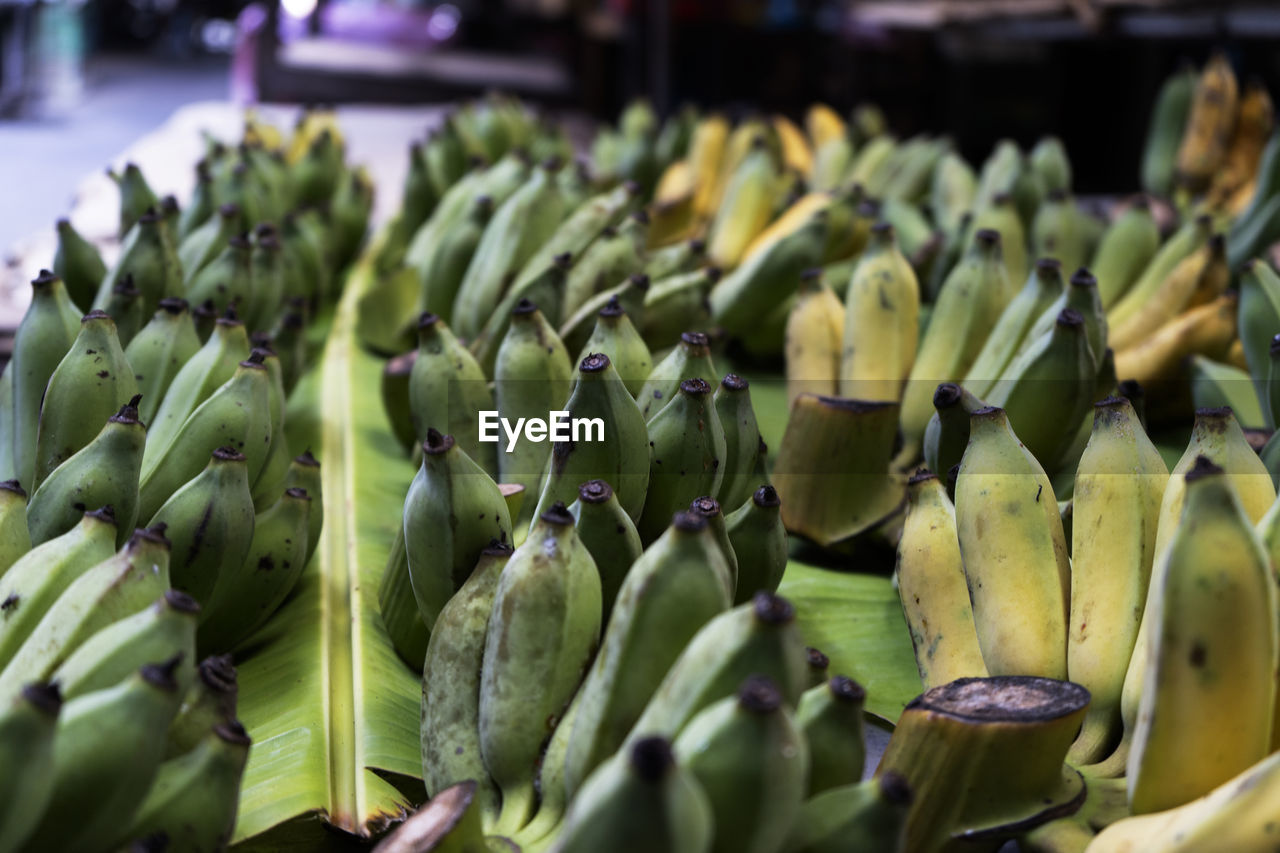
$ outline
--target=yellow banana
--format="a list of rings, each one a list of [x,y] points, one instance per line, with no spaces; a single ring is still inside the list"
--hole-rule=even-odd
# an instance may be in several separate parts
[[[805,176],[809,174],[813,166],[813,150],[801,129],[787,117],[779,114],[772,117],[772,126],[780,142],[783,163],[788,169],[792,169]]]
[[[1222,234],[1216,236],[1181,260],[1165,278],[1158,289],[1134,312],[1110,328],[1108,342],[1115,350],[1121,350],[1141,342],[1188,307],[1204,303],[1217,296],[1226,287],[1229,277]]]
[[[810,106],[806,113],[805,120],[805,126],[813,151],[819,149],[830,140],[846,134],[846,123],[830,106],[819,102]]]
[[[1120,380],[1131,379],[1148,386],[1176,377],[1182,364],[1188,355],[1199,354],[1218,360],[1224,359],[1236,337],[1238,294],[1227,292],[1208,303],[1189,310],[1160,328],[1146,340],[1128,349],[1115,350],[1116,375]]]
[[[693,214],[699,218],[707,218],[714,210],[713,195],[729,132],[729,124],[722,115],[712,114],[701,119],[696,126],[689,146],[687,158],[695,189],[693,200]]]
[[[723,196],[709,229],[707,243],[709,256],[713,263],[728,268],[736,266],[742,259],[752,240],[763,231],[768,224],[776,200],[777,172],[772,155],[762,137],[757,137],[752,143],[750,151],[729,177]]]
[[[788,405],[792,404],[798,395],[805,392],[834,397],[838,390],[841,350],[845,318],[844,306],[822,279],[819,271],[808,271],[802,277],[799,295],[787,319],[785,353]]]
[[[842,349],[840,380],[840,396],[873,401],[899,401],[915,358],[919,329],[919,285],[914,271],[898,248],[893,226],[879,222],[872,230],[871,239],[855,270],[846,295],[846,315]]]
[[[1200,190],[1206,187],[1223,161],[1235,123],[1238,86],[1236,78],[1226,57],[1217,52],[1205,66],[1197,83],[1177,160],[1178,179],[1192,190]]]

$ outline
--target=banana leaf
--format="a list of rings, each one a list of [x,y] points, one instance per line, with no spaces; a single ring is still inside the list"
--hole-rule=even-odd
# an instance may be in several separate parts
[[[381,360],[358,347],[354,332],[355,305],[373,275],[367,262],[353,271],[318,364],[291,397],[288,416],[291,448],[309,447],[321,461],[326,518],[316,555],[291,599],[236,655],[240,687],[240,716],[253,740],[233,840],[237,850],[340,849],[377,835],[423,801],[418,730],[420,679],[397,658],[378,613],[376,591],[413,469],[394,441],[379,396]]]

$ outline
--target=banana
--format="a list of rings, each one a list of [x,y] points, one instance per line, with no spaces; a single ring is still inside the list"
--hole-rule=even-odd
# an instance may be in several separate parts
[[[602,595],[602,624],[607,625],[618,594],[633,565],[644,551],[639,534],[633,522],[620,505],[610,485],[603,480],[595,479],[579,485],[577,500],[567,508],[574,518],[578,536],[591,555],[600,575]]]
[[[806,111],[804,121],[806,133],[814,150],[818,149],[828,141],[846,133],[846,123],[827,103],[815,102]]]
[[[494,409],[492,393],[477,361],[455,336],[446,323],[436,315],[425,313],[418,320],[418,355],[411,372],[409,393],[415,433],[420,441],[425,440],[430,429],[442,430],[454,435],[461,449],[487,472],[493,473],[497,471],[495,447],[480,441],[477,412]]]
[[[1173,190],[1179,150],[1187,124],[1197,80],[1194,70],[1187,65],[1166,79],[1156,97],[1141,160],[1142,185],[1146,192],[1168,197]]]
[[[335,192],[330,208],[332,219],[331,227],[332,257],[335,269],[342,269],[354,260],[364,240],[374,200],[374,188],[365,169],[361,167],[344,174]]]
[[[971,435],[958,474],[955,500],[957,532],[983,659],[992,675],[1036,675],[1051,678],[1066,677],[1067,628],[1066,621],[1069,602],[1069,565],[1066,542],[1052,487],[1044,470],[1015,434],[1004,410],[989,406],[971,415]]]
[[[1216,210],[1229,205],[1230,199],[1256,176],[1264,148],[1274,128],[1274,107],[1266,88],[1258,80],[1250,80],[1241,94],[1231,140],[1223,158],[1223,163],[1213,176],[1207,199],[1208,204]]]
[[[1119,351],[1140,343],[1187,308],[1210,301],[1225,290],[1229,277],[1225,254],[1225,244],[1220,234],[1215,236],[1182,260],[1166,277],[1147,303],[1126,316],[1124,321],[1111,325],[1109,343]]]
[[[908,482],[908,507],[898,548],[894,579],[910,635],[921,680],[926,690],[964,677],[987,677],[988,671],[982,655],[957,532],[957,514],[941,480],[929,471],[919,471]]]
[[[905,442],[911,447],[920,442],[933,412],[933,398],[939,383],[960,381],[966,376],[1014,295],[1002,260],[1000,235],[991,229],[975,232],[972,244],[961,261],[946,278],[934,304],[934,316],[946,318],[946,322],[931,323],[923,335],[902,399],[902,419]]]
[[[1006,193],[996,193],[987,207],[979,207],[969,226],[970,230],[966,242],[970,242],[978,230],[991,229],[1000,233],[1002,253],[1009,280],[1015,282],[1024,281],[1032,265],[1028,263],[1026,227],[1020,219],[1013,197]]]
[[[1061,140],[1053,135],[1041,138],[1029,153],[1030,167],[1040,179],[1041,184],[1048,195],[1057,192],[1069,193],[1071,189],[1072,177],[1071,165],[1066,151]]]
[[[105,309],[114,289],[130,277],[141,294],[143,316],[153,312],[161,298],[184,296],[183,274],[173,241],[162,214],[148,209],[124,237],[118,259],[101,281],[93,302],[93,308]]]
[[[1277,661],[1280,654],[1280,630],[1277,625],[1277,596],[1270,563],[1228,476],[1212,462],[1200,459],[1186,475],[1186,500],[1178,526],[1168,542],[1150,606],[1153,629],[1132,748],[1128,760],[1129,805],[1136,815],[1178,806],[1203,795],[1266,756],[1270,750]],[[1228,732],[1212,727],[1226,708],[1232,722]],[[1177,774],[1170,772],[1170,738],[1177,738]]]
[[[502,812],[492,831],[503,836],[521,828],[532,815],[536,762],[541,749],[577,689],[600,638],[601,583],[592,559],[574,530],[573,517],[557,502],[536,520],[525,543],[513,555],[499,578],[486,634],[480,685],[479,724],[481,753],[486,767],[502,792]],[[557,626],[554,634],[548,634],[547,626]]]
[[[560,315],[564,289],[573,262],[567,252],[555,257],[537,276],[518,288],[513,286],[491,316],[484,330],[471,345],[471,350],[483,369],[491,373],[495,364],[497,351],[509,328],[510,319],[516,306],[525,299],[547,310],[543,313],[549,322]]]
[[[462,337],[472,338],[482,330],[489,311],[501,298],[506,287],[529,259],[554,233],[564,213],[563,199],[554,179],[560,163],[553,160],[539,167],[524,184],[495,210],[476,248],[471,262],[458,288],[452,311],[452,322]]]
[[[800,289],[795,303],[788,314],[784,355],[789,406],[802,392],[831,396],[837,394],[844,325],[844,306],[824,281],[820,270],[806,270],[801,276]]]
[[[729,568],[704,518],[690,513],[676,513],[668,530],[634,563],[621,585],[598,655],[581,688],[564,766],[565,794],[572,798],[591,772],[621,746],[677,657],[704,625],[731,606]]]
[[[233,377],[239,362],[248,359],[251,352],[247,333],[243,325],[232,316],[219,318],[214,325],[213,333],[198,351],[186,359],[171,380],[162,400],[152,400],[154,415],[151,420],[143,419],[148,426],[148,438],[144,454],[144,468],[153,465],[168,447],[189,416],[222,385]],[[141,382],[148,382],[145,373]]]
[[[418,351],[414,349],[389,359],[384,366],[382,374],[381,393],[384,410],[395,438],[405,452],[411,454],[415,441],[414,429],[409,401],[409,379]]]
[[[1089,265],[1098,282],[1099,295],[1104,309],[1109,309],[1119,301],[1139,278],[1159,250],[1160,242],[1159,229],[1151,212],[1146,196],[1138,196],[1115,218],[1107,229]]]
[[[752,677],[745,680],[735,695],[716,702],[694,717],[675,740],[673,747],[678,760],[698,780],[709,799],[716,829],[711,851],[755,853],[778,850],[788,834],[804,799],[810,759],[806,742],[778,687],[766,677]]]
[[[139,517],[150,518],[175,494],[204,470],[211,455],[220,448],[228,448],[233,454],[244,455],[246,483],[253,483],[261,471],[269,450],[271,433],[270,412],[271,380],[263,361],[265,357],[264,350],[255,350],[246,361],[240,362],[233,375],[190,414],[162,455],[149,465],[144,455],[139,491]]]
[[[842,786],[824,792],[805,802],[796,820],[795,828],[784,849],[789,853],[887,853],[906,850],[906,834],[908,811],[914,797],[912,790],[904,778],[894,772],[886,772],[864,782]]]
[[[680,382],[686,378],[699,378],[709,383],[715,381],[716,372],[710,351],[708,335],[700,332],[686,332],[681,334],[680,344],[661,361],[656,364],[636,397],[646,421],[651,420],[672,398],[678,390]]]
[[[96,246],[81,235],[67,218],[57,220],[56,227],[58,242],[52,265],[53,274],[65,282],[68,294],[73,303],[84,308],[91,305],[100,283],[106,274],[107,269]]]
[[[778,173],[773,155],[763,137],[755,137],[750,144],[750,150],[729,176],[716,212],[709,225],[707,243],[709,256],[713,263],[725,268],[733,268],[743,258],[749,244],[768,225],[774,205]]]
[[[466,213],[447,229],[443,229],[438,240],[432,244],[430,254],[424,257],[417,266],[419,289],[417,305],[420,310],[433,312],[451,323],[455,303],[470,264],[493,216],[494,206],[491,197],[481,195],[474,199]]]
[[[883,191],[885,180],[888,176],[893,156],[898,144],[895,138],[882,132],[869,137],[858,149],[854,155],[847,170],[843,176],[843,181],[847,183],[858,183],[865,187],[872,196],[879,197]]]
[[[919,287],[914,271],[898,249],[893,226],[881,223],[873,227],[871,240],[853,275],[847,295],[840,381],[840,396],[863,400],[896,402],[900,399],[915,358],[918,335]]]
[[[138,806],[123,837],[134,839],[166,838],[169,849],[203,853],[212,853],[227,846],[233,834],[243,773],[248,757],[251,741],[240,723],[232,721],[215,726],[191,753],[163,762],[159,767],[143,801]]]
[[[1071,594],[1067,657],[1069,679],[1089,689],[1093,699],[1081,732],[1068,756],[1073,763],[1095,762],[1108,755],[1120,732],[1119,700],[1141,622],[1153,565],[1161,501],[1169,478],[1167,467],[1144,430],[1130,402],[1122,398],[1111,397],[1095,404],[1091,436],[1076,473],[1073,501]]]
[[[237,673],[228,655],[206,657],[197,666],[195,684],[184,694],[181,707],[167,731],[163,756],[166,761],[194,750],[212,728],[218,725],[235,722],[236,707],[238,696]]]
[[[135,397],[109,419],[96,438],[52,471],[43,481],[30,500],[26,513],[31,544],[38,545],[63,534],[78,525],[87,507],[112,506],[119,529],[116,544],[123,546],[137,519],[138,483],[145,440],[145,426],[139,419],[137,405],[139,397]]]
[[[1205,66],[1197,82],[1191,101],[1184,134],[1177,155],[1177,178],[1192,190],[1200,190],[1208,186],[1214,174],[1222,163],[1235,125],[1238,90],[1237,80],[1225,56],[1216,52]]]
[[[3,369],[0,373],[0,471],[16,472],[16,466],[14,458],[14,422],[15,418],[13,390],[13,378],[15,370]]]
[[[229,238],[224,248],[202,269],[189,280],[186,286],[185,295],[191,302],[202,303],[206,300],[211,300],[216,310],[220,312],[232,307],[249,317],[250,300],[257,283],[254,279],[252,263],[253,245],[246,235],[237,235]]]
[[[306,552],[303,565],[309,564],[319,542],[324,519],[323,504],[323,488],[320,465],[310,451],[306,450],[291,462],[283,484],[285,489],[302,488],[312,500],[308,516],[308,528]]]
[[[1188,368],[1191,384],[1191,395],[1195,408],[1213,408],[1227,406],[1231,408],[1245,429],[1266,429],[1268,418],[1264,413],[1250,376],[1245,370],[1195,354],[1190,357]]]
[[[706,255],[706,245],[704,240],[695,238],[651,251],[647,255],[643,272],[654,282],[669,277],[692,272],[705,266],[707,262]]]
[[[774,592],[780,584],[788,558],[787,537],[780,510],[781,502],[774,488],[766,483],[757,488],[750,499],[724,519],[727,535],[737,560],[737,578],[734,604],[745,603],[759,591]]]
[[[592,775],[571,805],[562,831],[552,849],[553,853],[594,853],[603,849],[620,853],[646,853],[657,850],[673,853],[707,853],[712,849],[713,817],[708,797],[691,773],[676,763],[670,742],[663,737],[646,737],[629,746],[625,753],[619,753]]]
[[[615,295],[598,311],[595,327],[578,356],[578,362],[593,353],[604,353],[614,365],[628,392],[634,396],[639,393],[653,368],[652,357],[646,343]],[[567,376],[569,364],[566,357],[565,366]]]
[[[962,229],[961,224],[964,215],[973,209],[977,190],[977,177],[967,162],[954,151],[948,151],[943,154],[934,168],[931,185],[929,207],[935,223],[947,233],[953,233]]]
[[[339,180],[343,172],[343,146],[326,127],[307,140],[303,155],[290,163],[291,181],[295,204],[300,206],[324,204],[333,198]]]
[[[1108,322],[1114,327],[1119,327],[1133,315],[1139,313],[1158,294],[1162,284],[1180,263],[1210,240],[1213,222],[1207,217],[1202,216],[1184,224],[1161,246],[1141,275],[1120,299],[1108,309]]]
[[[414,234],[432,213],[447,187],[438,190],[431,177],[427,151],[436,148],[435,159],[443,165],[441,148],[449,145],[448,133],[452,131],[451,119],[446,119],[441,128],[429,131],[425,141],[412,141],[408,148],[408,164],[401,190],[399,212],[392,226],[388,241],[394,248],[393,255],[398,255],[397,260],[403,260],[403,253]],[[452,183],[453,178],[465,172],[465,162],[458,148],[449,153],[459,155],[450,159],[450,172],[456,167],[456,172],[444,182]]]
[[[27,523],[27,495],[15,479],[0,482],[0,578],[20,558],[30,551],[32,546]]]
[[[422,153],[422,157],[425,162],[425,169],[431,185],[432,192],[443,201],[443,197],[468,171],[467,157],[457,128],[456,117],[451,115],[446,117],[434,135],[429,137]],[[426,220],[430,213],[424,213],[422,219]]]
[[[804,134],[798,126],[785,115],[775,114],[771,119],[771,123],[778,138],[782,149],[782,160],[786,167],[803,175],[809,175],[813,165],[813,152]]]
[[[1238,278],[1238,285],[1240,293],[1238,319],[1239,335],[1249,370],[1259,395],[1263,394],[1271,363],[1270,350],[1274,335],[1280,330],[1280,278],[1265,259],[1257,258],[1246,262]]]
[[[184,693],[191,687],[195,674],[195,643],[196,623],[200,608],[195,600],[177,590],[167,590],[156,602],[147,608],[103,628],[75,652],[53,673],[52,681],[58,684],[64,699],[68,701],[93,692],[113,687],[149,661],[178,661],[172,673],[179,690]]]
[[[176,714],[181,696],[171,670],[173,662],[148,665],[118,685],[66,702],[59,718],[53,751],[53,785],[47,808],[27,842],[29,849],[59,850],[110,849],[123,840],[126,829],[123,815],[132,815],[145,798],[160,765],[164,740],[159,736]]]
[[[826,683],[830,662],[829,657],[816,648],[812,647],[806,647],[806,651],[808,667],[808,676],[807,685],[809,689]]]
[[[259,473],[252,483],[251,493],[256,511],[262,511],[276,502],[283,487],[283,482],[292,459],[286,434],[285,409],[287,394],[284,385],[283,366],[279,357],[272,347],[270,336],[264,333],[254,333],[255,348],[265,353],[263,364],[267,369],[269,380],[268,414],[271,431],[268,450]]]
[[[249,279],[253,285],[243,309],[247,328],[259,331],[271,330],[279,315],[283,304],[286,282],[285,260],[280,236],[274,225],[262,222],[253,231]]]
[[[649,226],[648,216],[642,209],[629,214],[618,227],[608,226],[602,229],[594,240],[575,258],[564,285],[559,320],[563,322],[574,315],[591,297],[630,275],[640,273],[644,266],[643,254]]]
[[[60,278],[45,270],[32,281],[31,302],[14,335],[12,357],[5,374],[12,386],[11,406],[5,414],[12,419],[11,451],[13,456],[13,475],[29,489],[34,490],[34,476],[40,407],[50,378],[73,345],[80,330],[78,312]]]
[[[640,518],[649,486],[649,438],[643,416],[606,355],[596,353],[588,356],[579,363],[569,400],[563,405],[571,424],[577,420],[585,429],[600,430],[591,437],[602,439],[595,441],[558,441],[553,443],[535,513],[540,515],[556,502],[573,501],[579,484],[591,479],[603,479],[612,486],[620,504],[633,521]]]
[[[725,375],[717,387],[714,398],[716,413],[725,435],[725,451],[722,481],[717,496],[720,503],[731,511],[743,505],[759,483],[755,470],[760,440],[760,434],[747,379],[731,373]]]
[[[1087,259],[1086,235],[1081,230],[1080,214],[1077,210],[1074,200],[1067,192],[1059,190],[1049,192],[1037,211],[1031,227],[1030,242],[1036,257],[1052,257],[1060,261],[1064,268],[1071,269],[1080,267]]]
[[[798,287],[803,271],[820,263],[827,232],[825,211],[817,211],[809,216],[802,226],[746,259],[742,264],[716,282],[709,295],[712,317],[716,323],[735,335],[750,336],[761,323],[761,319],[776,310],[783,309]]]
[[[807,744],[810,760],[804,797],[811,798],[828,790],[850,784],[855,784],[861,780],[865,761],[863,714],[866,692],[862,686],[846,676],[837,675],[806,690],[797,706],[795,720]]]
[[[458,781],[475,780],[476,802],[486,825],[496,822],[501,805],[499,792],[490,777],[481,757],[479,737],[480,683],[486,632],[501,573],[512,556],[512,546],[494,541],[482,551],[469,577],[441,611],[433,629],[423,665],[421,736],[423,776],[429,795],[434,796]]]
[[[616,299],[620,308],[639,323],[643,323],[644,300],[649,288],[649,279],[644,273],[635,273],[626,277],[618,284],[593,295],[588,299],[570,316],[561,323],[558,333],[570,351],[581,351],[586,344],[600,312]]]
[[[964,378],[964,388],[979,397],[988,396],[1020,350],[1032,327],[1044,313],[1063,296],[1065,288],[1062,280],[1060,263],[1053,259],[1040,259],[1036,263],[1033,273],[1004,309]],[[1056,322],[1058,311],[1051,315]]]
[[[237,564],[228,563],[217,577],[207,613],[201,621],[198,645],[202,651],[221,651],[234,648],[246,639],[278,609],[295,586],[306,564],[308,525],[312,499],[303,489],[289,488],[268,508],[255,516],[251,541],[245,557]]]
[[[179,371],[202,347],[185,299],[166,299],[161,300],[151,321],[131,339],[124,352],[138,382],[142,399],[138,405],[138,418],[146,424],[153,423],[157,410]]]
[[[721,277],[721,271],[715,267],[705,267],[690,272],[675,274],[653,282],[646,293],[642,322],[642,335],[653,352],[678,344],[682,333],[689,328],[708,328],[712,322],[709,294]]]
[[[235,204],[227,204],[217,208],[203,224],[186,235],[178,245],[177,254],[178,262],[185,278],[191,280],[223,251],[231,237],[235,236],[241,218],[239,206]]]
[[[208,158],[203,158],[195,164],[195,181],[191,196],[185,207],[181,210],[177,226],[173,233],[175,242],[180,244],[184,239],[208,220],[215,213],[215,205],[213,199],[213,180],[210,171],[210,164]],[[94,284],[95,290],[97,285],[96,280]]]
[[[378,609],[387,633],[398,655],[409,667],[416,667],[426,653],[430,632],[422,620],[416,599],[413,593],[408,567],[403,524],[398,524],[379,583],[378,594]]]
[[[1162,327],[1144,342],[1128,349],[1117,351],[1115,359],[1117,377],[1136,380],[1148,386],[1177,377],[1181,366],[1189,355],[1198,353],[1216,359],[1225,358],[1236,336],[1237,308],[1239,298],[1234,292],[1228,291],[1211,302],[1192,308]]]
[[[408,570],[423,623],[430,629],[444,606],[465,581],[483,550],[491,540],[510,542],[512,529],[510,516],[496,483],[457,445],[452,437],[429,428],[423,447],[422,463],[405,499],[403,521]]]
[[[824,266],[837,261],[854,259],[863,251],[870,236],[870,229],[876,217],[873,205],[866,197],[861,185],[853,184],[842,190],[837,190],[825,210],[827,217],[827,234],[822,259]],[[839,280],[840,285],[848,284],[849,274]]]
[[[707,522],[708,528],[728,568],[729,580],[727,590],[731,599],[738,590],[738,558],[728,536],[725,517],[718,502],[707,494],[691,501],[686,511],[702,518]],[[751,598],[748,593],[745,598]]]
[[[145,310],[142,299],[142,294],[134,284],[132,276],[127,274],[122,280],[114,286],[107,302],[104,307],[105,312],[116,322],[117,333],[121,346],[127,346],[133,336],[141,327],[145,319]]]
[[[63,703],[57,684],[33,683],[24,687],[20,697],[0,709],[0,756],[9,772],[0,777],[0,852],[9,853],[21,849],[47,807],[53,788],[53,759],[56,728]]]
[[[680,381],[678,393],[648,423],[651,463],[643,511],[637,522],[642,541],[653,542],[665,529],[672,514],[700,495],[717,494],[723,481],[726,447],[724,430],[715,411],[711,385],[706,380],[696,378]]]
[[[970,414],[987,404],[959,385],[952,383],[942,383],[935,390],[932,402],[936,410],[926,427],[923,439],[923,457],[925,465],[930,471],[945,472],[938,475],[949,487],[953,469],[957,469],[969,439]]]
[[[123,171],[118,173],[112,169],[107,169],[107,176],[117,185],[120,195],[120,212],[118,236],[122,239],[147,210],[157,205],[158,198],[147,182],[139,167],[133,163],[126,163]]]

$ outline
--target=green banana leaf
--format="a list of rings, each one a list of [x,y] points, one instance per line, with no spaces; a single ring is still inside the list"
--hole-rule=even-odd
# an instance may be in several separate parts
[[[419,725],[420,679],[398,660],[378,614],[376,591],[413,469],[393,440],[378,393],[382,361],[360,349],[354,335],[355,304],[373,275],[367,262],[353,272],[319,363],[291,399],[289,413],[291,447],[309,446],[321,461],[326,521],[316,555],[291,599],[236,655],[240,687],[239,714],[253,740],[233,841],[239,850],[328,849],[376,836],[426,797],[420,779]]]

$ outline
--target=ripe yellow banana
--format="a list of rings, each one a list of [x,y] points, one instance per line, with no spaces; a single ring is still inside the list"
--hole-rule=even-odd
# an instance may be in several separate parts
[[[899,250],[893,227],[884,222],[873,227],[871,239],[853,275],[846,297],[846,312],[840,378],[840,393],[843,397],[874,401],[898,401],[915,359],[919,327],[919,286],[914,270]]]
[[[717,211],[708,232],[708,253],[712,262],[722,267],[734,267],[741,261],[748,246],[768,225],[776,200],[777,173],[772,154],[761,136],[752,141],[751,149],[729,178]]]
[[[846,134],[846,123],[831,107],[822,103],[815,103],[807,110],[805,118],[805,126],[813,150],[817,150],[829,141]]]
[[[772,119],[772,125],[780,143],[783,163],[789,169],[794,170],[804,176],[808,176],[813,166],[813,150],[801,129],[787,117],[782,115],[774,115]]]
[[[693,211],[695,218],[704,219],[714,212],[714,194],[729,133],[729,122],[721,115],[713,114],[700,119],[694,130],[689,146],[687,158],[694,188]]]
[[[1145,341],[1130,348],[1115,351],[1116,375],[1122,380],[1131,379],[1148,386],[1176,377],[1187,356],[1197,353],[1218,360],[1224,359],[1236,337],[1238,294],[1227,292],[1208,303],[1189,310],[1163,326]]]
[[[1173,319],[1186,308],[1209,301],[1225,289],[1229,276],[1225,253],[1225,242],[1220,234],[1216,236],[1181,260],[1165,278],[1156,291],[1133,313],[1111,327],[1108,342],[1113,348],[1120,350],[1139,344],[1162,326]]]
[[[785,353],[788,405],[792,404],[799,394],[808,392],[833,397],[838,391],[841,351],[845,319],[844,307],[831,289],[822,280],[820,271],[810,270],[803,276],[798,297],[787,319]]]
[[[1179,179],[1192,190],[1201,190],[1208,186],[1214,174],[1222,163],[1230,141],[1235,122],[1238,93],[1237,81],[1229,63],[1224,55],[1216,53],[1205,66],[1197,83],[1177,160],[1177,171]]]

